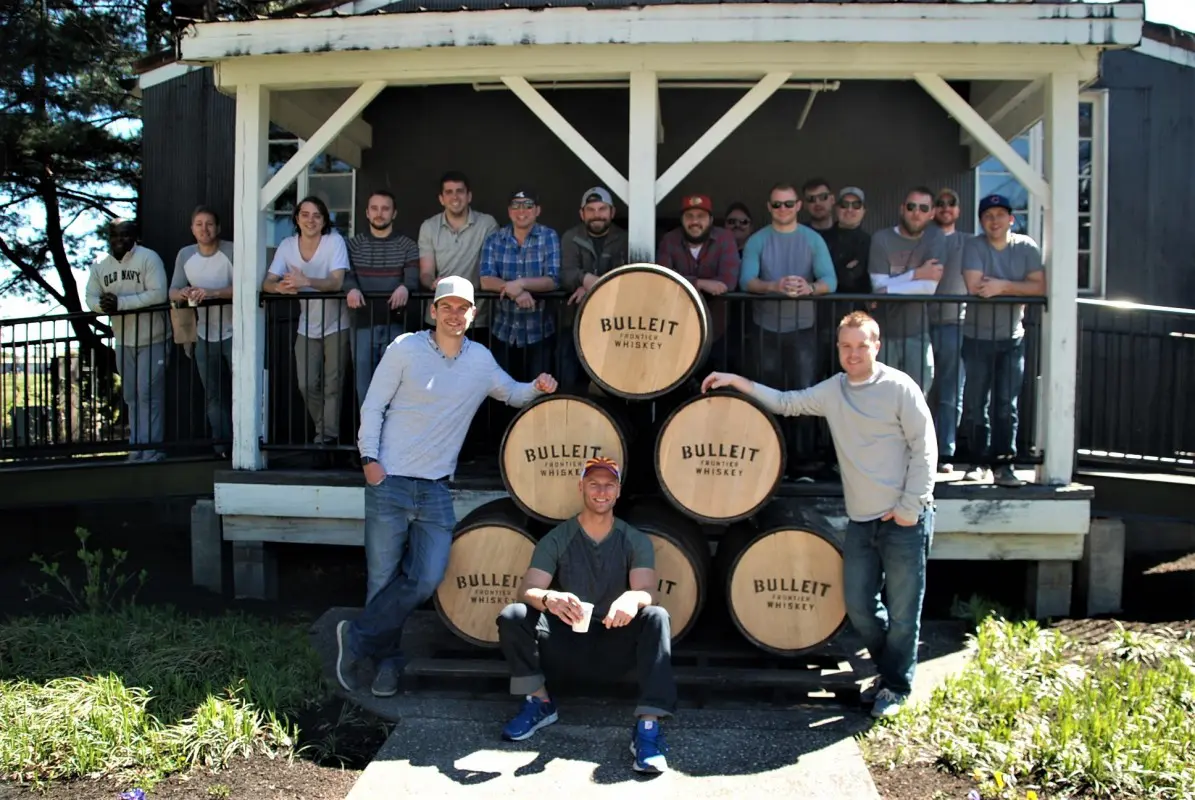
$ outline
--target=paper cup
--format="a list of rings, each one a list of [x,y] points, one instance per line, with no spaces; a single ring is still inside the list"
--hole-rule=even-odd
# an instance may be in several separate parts
[[[196,307],[199,305],[199,301],[198,301],[194,299],[188,298],[188,305],[191,307]]]
[[[594,603],[581,602],[583,613],[583,617],[580,622],[573,624],[572,631],[579,633],[584,633],[588,631],[594,607]]]

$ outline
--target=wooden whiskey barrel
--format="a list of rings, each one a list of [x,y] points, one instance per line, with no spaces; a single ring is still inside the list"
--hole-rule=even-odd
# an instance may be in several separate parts
[[[606,392],[629,399],[649,399],[662,395],[683,384],[705,360],[710,347],[708,310],[698,291],[675,271],[658,265],[639,263],[619,267],[600,277],[582,301],[573,330],[580,362],[596,384]]]
[[[757,525],[742,524],[731,527],[718,546],[717,571],[724,585],[731,618],[744,637],[762,649],[781,656],[794,656],[819,648],[836,635],[846,623],[842,552],[827,521],[815,512],[794,506],[791,500],[773,502],[756,518]]]
[[[516,504],[526,513],[544,522],[560,522],[582,511],[582,500],[578,485],[585,460],[597,456],[613,458],[622,466],[625,479],[628,456],[628,444],[623,425],[612,410],[605,408],[600,400],[578,395],[555,394],[542,397],[520,410],[506,430],[500,448],[500,470],[505,487]]]
[[[711,559],[708,540],[698,526],[691,520],[660,502],[642,501],[636,503],[620,516],[628,523],[648,536],[654,548],[658,582],[657,593],[658,602],[670,613],[672,640],[677,641],[691,631],[705,603],[708,592]]]
[[[524,512],[506,497],[479,506],[463,518],[454,529],[449,561],[444,578],[433,596],[437,613],[451,632],[467,642],[483,647],[496,647],[498,643],[496,618],[505,606],[516,601],[518,587],[529,565],[540,532]]]
[[[716,391],[694,397],[682,403],[665,419],[657,438],[654,461],[662,492],[678,509],[700,521],[713,524],[734,522],[749,517],[762,507],[774,493],[784,474],[786,454],[784,438],[775,418],[754,399],[736,392]]]

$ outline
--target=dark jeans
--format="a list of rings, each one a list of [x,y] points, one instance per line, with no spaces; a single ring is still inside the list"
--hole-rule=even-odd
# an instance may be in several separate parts
[[[955,455],[957,433],[963,406],[962,390],[966,374],[962,359],[962,325],[957,323],[947,324],[933,324],[930,329],[935,373],[934,387],[937,394],[937,400],[934,410],[934,419],[938,437],[939,462],[949,462]]]
[[[232,356],[232,337],[223,340],[209,341],[199,337],[195,343],[194,359],[204,391],[206,412],[214,440],[220,443],[214,446],[218,452],[226,449],[232,438],[231,403],[231,384],[230,379]]]
[[[921,613],[926,581],[926,566],[934,529],[934,509],[925,509],[915,526],[903,527],[892,521],[848,522],[844,547],[844,592],[847,612],[852,625],[859,632],[885,686],[895,692],[906,694],[911,691],[916,665]],[[887,604],[881,599],[881,588],[885,592]]]
[[[551,373],[555,360],[555,335],[522,348],[494,338],[491,346],[492,352],[499,365],[519,382],[531,382],[542,373]]]
[[[756,328],[753,342],[748,375],[766,385],[784,391],[809,388],[817,382],[819,355],[818,333],[813,328],[782,333]],[[801,467],[814,458],[816,450],[818,420],[812,416],[780,419],[786,442],[789,474],[802,473]]]
[[[597,682],[616,680],[632,668],[636,669],[640,692],[634,715],[670,716],[676,711],[677,691],[672,671],[670,620],[668,612],[660,606],[644,606],[628,626],[608,629],[601,623],[597,607],[587,633],[576,633],[556,616],[538,611],[521,602],[505,606],[497,620],[500,648],[511,670],[510,693],[518,695],[529,694],[545,686],[545,671],[541,664],[541,658],[548,671]]]
[[[1018,401],[1024,381],[1025,363],[1024,337],[1005,340],[989,340],[966,337],[963,343],[963,358],[966,374],[964,393],[964,414],[970,425],[969,445],[976,465],[1010,464],[1015,458],[1018,423]]]
[[[388,323],[361,326],[353,328],[350,344],[354,365],[354,380],[358,407],[363,403],[374,373],[386,350],[393,341],[404,332],[402,322],[390,322]]]
[[[583,387],[587,387],[590,378],[582,365],[575,344],[573,328],[567,328],[556,334],[555,355],[555,362],[553,366],[548,372],[556,378],[561,391],[582,391]]]
[[[455,518],[451,494],[446,480],[429,480],[387,476],[382,484],[365,488],[365,539],[368,573],[367,599],[363,612],[352,622],[351,635],[358,658],[373,658],[379,665],[386,660],[401,662],[401,630],[410,614],[432,595],[442,580],[448,564]]]

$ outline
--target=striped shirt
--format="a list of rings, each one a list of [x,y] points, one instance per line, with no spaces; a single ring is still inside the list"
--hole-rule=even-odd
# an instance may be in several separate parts
[[[550,277],[559,287],[560,275],[561,249],[558,233],[536,222],[528,233],[524,244],[520,245],[513,232],[513,226],[508,225],[491,234],[485,241],[482,251],[480,273],[482,277],[496,277],[508,282],[523,278]],[[512,299],[504,297],[498,302],[491,327],[492,335],[496,339],[518,347],[525,347],[539,342],[553,335],[555,326],[551,315],[545,312],[545,301],[541,299],[530,309],[519,308]]]
[[[417,244],[410,238],[393,230],[387,237],[378,237],[367,231],[358,233],[349,240],[348,247],[351,270],[345,276],[343,287],[345,293],[357,289],[366,294],[372,293],[389,295],[400,285],[406,285],[410,291],[419,291],[419,252]],[[352,311],[353,324],[357,326],[386,323],[390,313],[387,298],[369,298],[364,307]]]

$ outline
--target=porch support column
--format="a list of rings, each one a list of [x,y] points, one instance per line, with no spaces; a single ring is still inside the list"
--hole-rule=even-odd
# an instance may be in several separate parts
[[[657,74],[648,70],[630,73],[629,97],[630,109],[628,166],[628,222],[629,258],[631,262],[654,262],[656,253],[656,208],[657,144],[659,115]]]
[[[1044,211],[1043,248],[1046,260],[1048,311],[1044,316],[1043,357],[1043,401],[1039,408],[1036,424],[1044,434],[1044,463],[1038,467],[1038,482],[1050,484],[1067,484],[1072,479],[1075,450],[1075,408],[1077,363],[1078,189],[1079,132],[1078,128],[1079,78],[1075,73],[1054,72],[1045,81],[1046,99],[1045,153],[1047,175],[1054,201]]]
[[[915,73],[914,78],[958,123],[968,133],[1002,163],[1018,181],[1037,197],[1045,208],[1051,205],[1050,184],[1039,175],[987,121],[939,75],[932,73]]]
[[[325,151],[333,142],[386,86],[385,81],[375,80],[362,83],[297,151],[260,191],[259,208],[263,210],[270,208],[274,201],[310,165],[313,160]]]
[[[232,411],[233,433],[232,463],[235,469],[256,470],[266,467],[259,445],[263,433],[264,389],[265,310],[259,304],[259,290],[267,267],[265,248],[266,239],[265,218],[259,206],[259,199],[268,163],[269,91],[259,85],[239,85],[236,96],[234,193],[234,246],[233,295]]]

